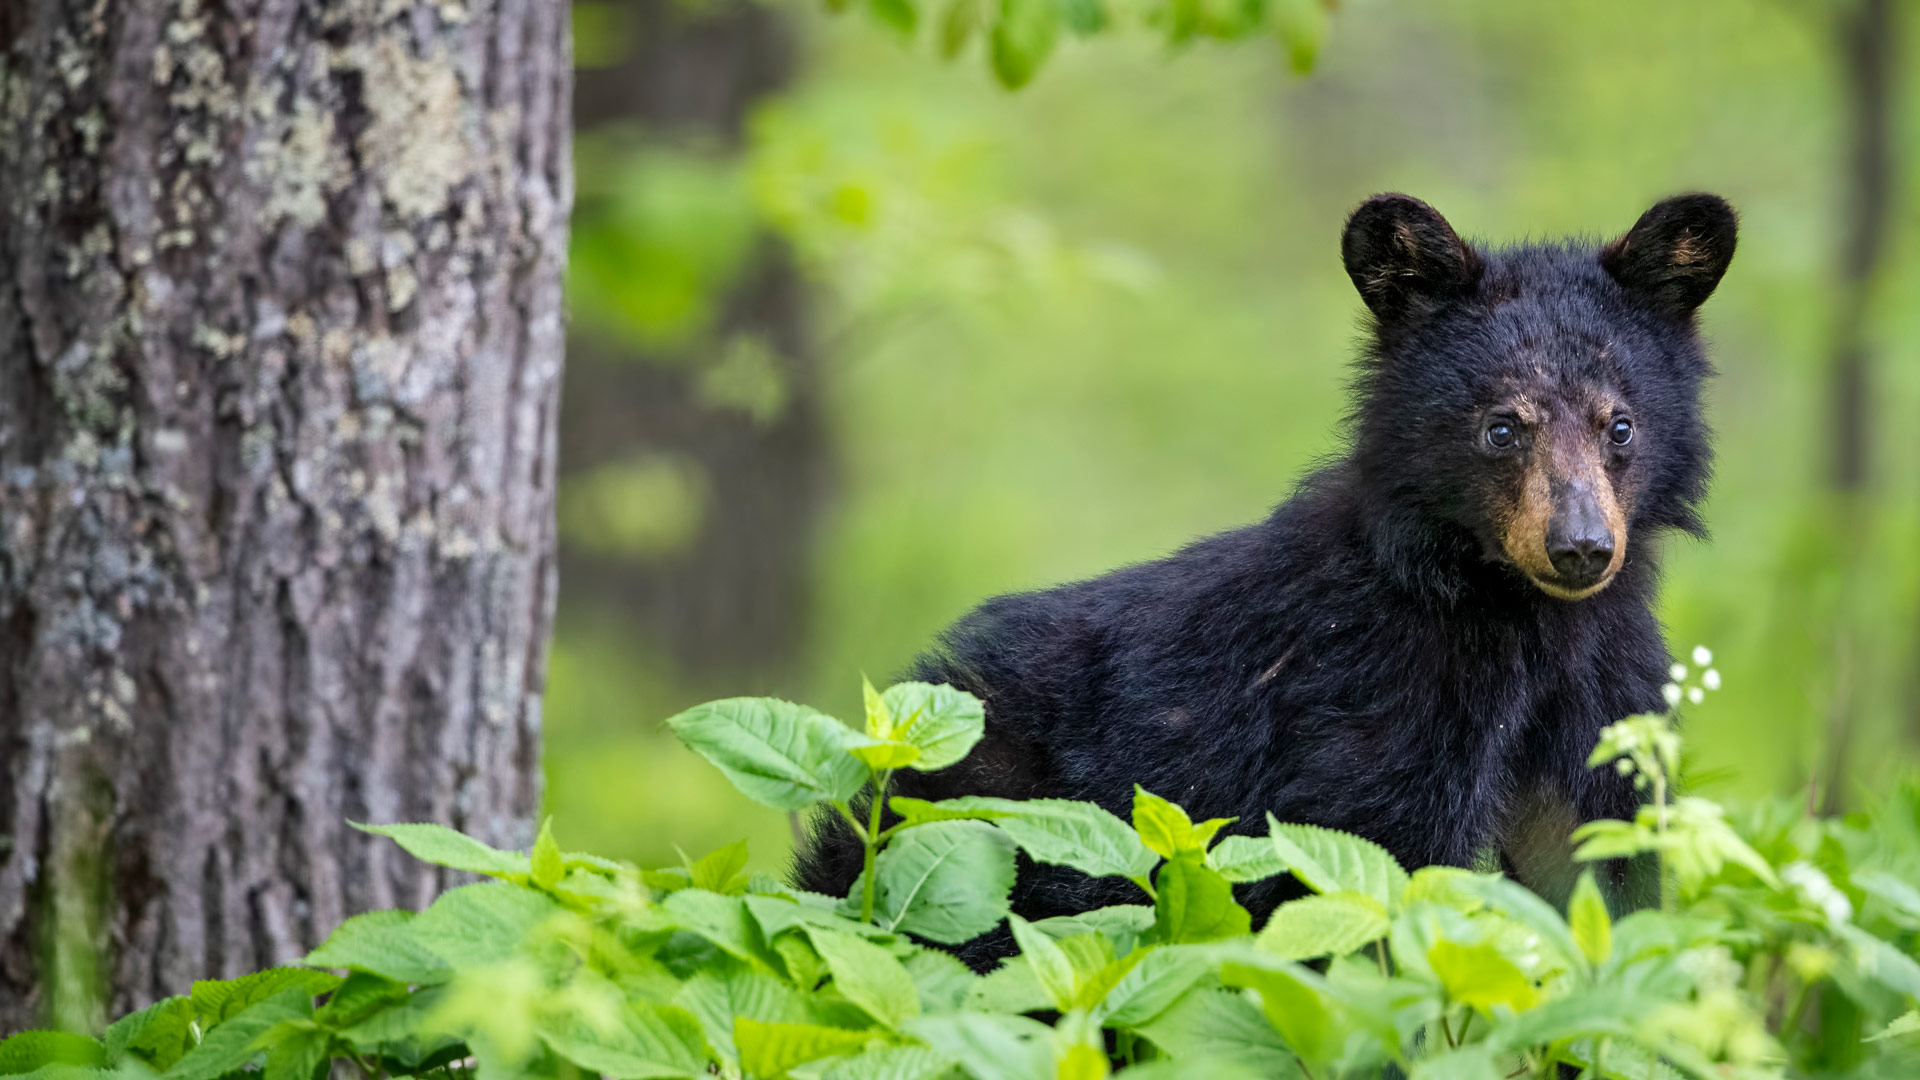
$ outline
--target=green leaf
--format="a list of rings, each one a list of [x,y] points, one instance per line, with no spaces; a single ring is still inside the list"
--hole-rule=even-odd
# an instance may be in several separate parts
[[[942,951],[922,948],[912,951],[902,963],[915,985],[923,1012],[950,1012],[960,1008],[979,978],[966,965],[950,954]]]
[[[688,747],[711,761],[744,795],[776,810],[798,811],[825,800],[846,801],[855,796],[867,779],[867,770],[847,752],[872,741],[825,714],[807,707],[771,698],[732,698],[696,706],[666,721]]]
[[[1105,28],[1108,20],[1102,0],[1060,0],[1061,11],[1066,24],[1076,35],[1084,37],[1094,34]]]
[[[972,36],[980,23],[980,9],[986,0],[949,0],[940,28],[940,52],[943,59],[951,60],[958,56]]]
[[[921,1013],[919,994],[912,977],[891,952],[850,933],[816,927],[808,931],[814,946],[832,974],[833,984],[847,1000],[890,1029],[895,1029]]]
[[[993,69],[1000,82],[1008,89],[1018,89],[1028,83],[1056,46],[1059,34],[1059,12],[1053,0],[1001,0],[999,13],[991,33],[991,56]]]
[[[985,722],[984,706],[977,697],[947,685],[908,682],[890,686],[881,697],[894,723],[892,738],[918,748],[919,757],[912,767],[922,771],[935,771],[956,764],[967,755],[983,735]]]
[[[165,1071],[180,1059],[197,1041],[193,1028],[194,1012],[190,999],[183,995],[163,999],[145,1009],[122,1018],[109,1026],[103,1037],[110,1063],[117,1065],[127,1056],[135,1057],[159,1071]]]
[[[1450,866],[1430,866],[1415,870],[1410,877],[1402,898],[1403,907],[1418,903],[1432,903],[1469,914],[1485,907],[1484,900],[1461,889],[1462,882],[1479,877],[1472,870]]]
[[[858,1053],[823,1059],[790,1069],[790,1074],[798,1080],[934,1080],[950,1070],[954,1061],[939,1051],[925,1046],[872,1046]]]
[[[1170,944],[1214,941],[1251,933],[1250,914],[1233,900],[1231,883],[1206,865],[1199,853],[1189,851],[1163,864],[1156,878],[1155,924],[1159,941]]]
[[[633,1003],[620,1014],[598,1025],[589,1023],[580,1013],[555,1013],[543,1019],[540,1031],[543,1041],[558,1054],[586,1070],[616,1080],[648,1080],[659,1077],[706,1077],[709,1053],[699,1020],[685,1009],[668,1005]]]
[[[550,815],[543,822],[529,859],[529,868],[533,883],[541,888],[550,890],[556,887],[564,876],[566,869],[564,857],[554,838],[551,827]]]
[[[523,877],[529,873],[528,857],[515,853],[500,851],[447,827],[430,823],[371,825],[349,822],[356,830],[393,839],[411,855],[425,862],[450,868],[504,878]]]
[[[777,1080],[797,1065],[861,1049],[874,1037],[873,1033],[801,1023],[766,1023],[746,1017],[737,1017],[734,1022],[734,1041],[738,1047],[741,1069],[745,1075],[763,1080]]]
[[[1391,913],[1398,910],[1409,877],[1388,852],[1375,843],[1353,835],[1312,825],[1282,824],[1269,813],[1270,838],[1281,863],[1301,882],[1318,893],[1353,891],[1375,897]]]
[[[1304,74],[1311,71],[1327,35],[1330,20],[1322,0],[1272,0],[1271,18],[1275,33],[1282,44],[1295,71]]]
[[[259,1003],[290,989],[304,990],[308,998],[333,991],[341,982],[338,977],[321,972],[295,968],[274,968],[225,981],[195,981],[189,999],[202,1028],[218,1024]]]
[[[409,929],[416,913],[400,910],[383,910],[350,917],[337,928],[323,944],[307,955],[302,962],[315,967],[347,969],[381,975],[406,984],[438,984],[451,976],[452,968],[435,953],[414,939]]]
[[[535,928],[563,909],[544,893],[504,884],[474,884],[450,889],[414,918],[406,929],[416,943],[449,964],[476,966],[503,960],[515,953]]]
[[[1492,1080],[1507,1074],[1500,1066],[1496,1056],[1485,1044],[1473,1044],[1453,1049],[1440,1048],[1439,1052],[1415,1061],[1409,1080]]]
[[[1171,1059],[1222,1059],[1271,1080],[1305,1080],[1296,1058],[1255,1004],[1239,993],[1205,988],[1190,992],[1148,1021],[1132,1026]],[[1203,1071],[1192,1075],[1211,1076]]]
[[[1530,890],[1515,882],[1500,876],[1476,875],[1456,882],[1457,888],[1484,901],[1491,909],[1526,928],[1538,937],[1542,946],[1559,959],[1564,969],[1584,970],[1587,965],[1585,954],[1576,943],[1568,924],[1550,904]]]
[[[894,739],[894,717],[880,693],[863,674],[862,681],[865,727],[865,733],[872,739],[884,741]]]
[[[1834,928],[1839,937],[1849,945],[1853,963],[1861,975],[1905,997],[1920,997],[1920,963],[1890,943],[1850,924],[1842,924]]]
[[[1908,1035],[1920,1034],[1920,1011],[1910,1010],[1895,1019],[1879,1032],[1865,1039],[1869,1043],[1884,1041]],[[4,1046],[0,1046],[0,1058],[4,1058]]]
[[[1286,872],[1286,866],[1281,860],[1270,838],[1239,835],[1231,835],[1221,840],[1208,855],[1208,864],[1232,883],[1244,883],[1262,880]]]
[[[1064,1012],[1072,1010],[1077,995],[1078,979],[1072,962],[1057,942],[1017,915],[1008,915],[1008,921],[1022,958],[1027,964],[1054,1007]]]
[[[1569,902],[1569,924],[1572,937],[1581,952],[1591,964],[1600,965],[1610,957],[1612,950],[1612,933],[1611,920],[1603,897],[1590,870],[1580,876]]]
[[[257,1045],[259,1037],[287,1020],[311,1017],[313,1011],[312,996],[302,987],[295,986],[250,1006],[206,1031],[199,1043],[162,1074],[164,1080],[214,1080],[249,1063],[268,1049]]]
[[[316,1020],[330,1027],[348,1027],[359,1023],[375,1013],[409,1000],[410,992],[406,984],[377,974],[355,971],[349,975],[316,1012]]]
[[[1324,1064],[1339,1057],[1352,1028],[1328,994],[1324,976],[1296,964],[1276,963],[1257,966],[1231,962],[1222,966],[1222,979],[1227,985],[1252,988],[1258,992],[1266,1018],[1291,1050],[1308,1064]]]
[[[905,932],[943,944],[961,944],[994,928],[1006,915],[1015,878],[1014,850],[1008,836],[980,822],[949,821],[911,827],[897,834],[876,861],[876,922],[885,929]],[[849,896],[859,896],[865,882],[858,880]]]
[[[1057,940],[1081,934],[1099,934],[1112,942],[1116,955],[1124,955],[1134,950],[1141,938],[1154,929],[1155,911],[1153,907],[1137,904],[1124,904],[1094,909],[1070,916],[1058,916],[1037,921],[1034,925]]]
[[[1229,822],[1226,818],[1209,821],[1205,830],[1197,830],[1185,809],[1147,791],[1136,783],[1133,810],[1133,826],[1143,844],[1151,851],[1169,860],[1180,853],[1194,851],[1204,854],[1213,833]]]
[[[889,800],[895,811],[912,820],[948,820],[967,817],[988,820],[1009,836],[1036,862],[1073,867],[1092,876],[1144,877],[1159,861],[1130,826],[1094,803],[1068,800],[1048,799],[1021,801],[982,797],[966,797],[931,803],[906,799]]]
[[[264,1062],[261,1080],[315,1080],[321,1066],[329,1060],[333,1034],[312,1022],[296,1020],[282,1021],[278,1031],[270,1031],[261,1038],[272,1041]]]
[[[764,970],[777,970],[780,966],[777,956],[771,952],[744,897],[730,897],[700,889],[688,888],[668,896],[661,905],[684,929],[707,939],[729,954]]]
[[[1505,1006],[1517,1012],[1531,1008],[1538,1001],[1538,991],[1524,973],[1491,943],[1463,945],[1443,939],[1432,946],[1427,953],[1428,962],[1451,1000],[1491,1013],[1495,1006]]]
[[[1581,1037],[1608,1037],[1625,1042],[1639,1037],[1639,1023],[1649,1014],[1652,1003],[1622,986],[1585,987],[1570,994],[1550,999],[1497,1024],[1487,1036],[1486,1045],[1497,1051],[1515,1052]]]
[[[1217,952],[1209,948],[1183,945],[1150,946],[1091,1010],[1092,1019],[1112,1027],[1136,1027],[1158,1015],[1204,980],[1212,976],[1219,959]]]
[[[853,747],[849,751],[856,760],[873,770],[890,770],[906,767],[917,762],[921,756],[918,748],[904,743],[888,741]]]
[[[909,0],[870,0],[870,9],[878,20],[887,27],[903,35],[911,36],[917,26],[917,12]]]
[[[1374,897],[1355,892],[1342,891],[1292,900],[1276,909],[1255,942],[1260,949],[1283,960],[1303,960],[1317,957],[1345,955],[1387,935],[1389,925],[1385,907]]]
[[[64,1032],[39,1030],[22,1032],[0,1042],[0,1075],[15,1075],[27,1073],[48,1065],[95,1067],[107,1064],[106,1049],[100,1042],[86,1036]]]
[[[956,1062],[975,1080],[1055,1080],[1051,1029],[1027,1017],[965,1012],[943,1016],[924,1016],[910,1023],[908,1033]]]
[[[735,1017],[744,1017],[767,1023],[801,1023],[813,1019],[806,997],[789,985],[768,974],[736,968],[724,973],[705,971],[688,980],[672,1002],[699,1018],[710,1045],[724,1061],[737,1064],[739,1055],[733,1039]]]
[[[701,857],[689,869],[691,887],[728,895],[735,890],[736,880],[745,869],[748,859],[747,841],[743,839],[722,847]]]

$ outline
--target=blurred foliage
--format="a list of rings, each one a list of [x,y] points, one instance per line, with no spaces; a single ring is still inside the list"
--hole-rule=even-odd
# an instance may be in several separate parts
[[[799,667],[720,687],[692,685],[659,661],[659,643],[568,620],[565,586],[548,717],[551,806],[563,831],[609,853],[670,862],[669,835],[703,846],[745,831],[750,818],[701,834],[734,797],[665,736],[660,719],[721,689],[770,692],[854,713],[842,672],[894,673],[943,626],[986,596],[1098,573],[1265,514],[1317,460],[1336,452],[1359,307],[1336,256],[1341,219],[1368,192],[1406,189],[1434,203],[1467,233],[1493,240],[1624,230],[1658,196],[1697,187],[1724,193],[1744,212],[1741,254],[1703,318],[1722,375],[1708,389],[1719,454],[1707,542],[1669,542],[1662,610],[1676,647],[1714,640],[1729,689],[1688,716],[1692,775],[1723,795],[1800,792],[1822,770],[1831,709],[1843,693],[1859,717],[1844,778],[1856,802],[1912,763],[1920,709],[1920,428],[1905,419],[1920,410],[1920,200],[1900,201],[1870,336],[1876,349],[1873,488],[1851,506],[1829,491],[1828,351],[1846,164],[1844,104],[1826,4],[1759,0],[1548,5],[1496,0],[1440,5],[1362,0],[1341,5],[1313,74],[1299,77],[1276,50],[1196,41],[1181,50],[1131,16],[1092,44],[1065,35],[1032,85],[1010,96],[969,63],[935,62],[937,10],[921,10],[911,46],[873,20],[786,8],[807,42],[804,79],[758,111],[744,156],[627,138],[619,155],[582,142],[574,301],[579,322],[644,339],[707,333],[711,296],[757,227],[777,227],[817,283],[813,319],[844,480],[816,556],[807,656]],[[1906,80],[1899,115],[1903,175],[1920,175],[1920,80]],[[623,509],[571,510],[564,526],[665,534],[658,522],[620,525]],[[778,869],[779,848],[755,839],[756,866]],[[1907,19],[1907,56],[1920,56],[1920,19]],[[627,499],[631,478],[604,481],[606,499]],[[592,213],[589,192],[625,215]],[[634,236],[602,236],[622,219]]]

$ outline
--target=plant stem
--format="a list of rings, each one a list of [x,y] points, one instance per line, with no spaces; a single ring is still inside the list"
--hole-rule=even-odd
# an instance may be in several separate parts
[[[891,774],[890,770],[878,770],[873,774],[868,826],[862,836],[864,848],[864,885],[862,901],[862,922],[872,923],[876,896],[875,861],[881,838],[881,819],[887,785]]]
[[[851,807],[845,802],[836,801],[831,804],[864,844],[868,842],[869,837],[864,826],[853,813]]]
[[[1805,1010],[1810,1002],[1813,988],[1819,980],[1815,979],[1804,982],[1789,1013],[1779,1029],[1782,1040],[1790,1039],[1799,1032],[1803,1019]]]
[[[370,1067],[362,1056],[351,1047],[342,1044],[340,1049],[356,1067],[366,1080],[377,1080],[385,1075],[383,1071],[378,1072]]]
[[[1659,875],[1660,902],[1663,913],[1672,914],[1674,903],[1674,891],[1670,876],[1669,860],[1665,848],[1665,842],[1668,826],[1666,791],[1667,780],[1664,767],[1655,767],[1652,778],[1654,787],[1656,810],[1656,833],[1660,842],[1656,848],[1656,855]]]
[[[1444,1011],[1440,1019],[1443,1034],[1450,1049],[1458,1046],[1457,1040],[1451,1029],[1450,1019]]]
[[[1374,949],[1382,975],[1391,977],[1391,973],[1387,957],[1384,939],[1376,939],[1374,943]]]
[[[1470,1006],[1464,1014],[1462,1023],[1457,1036],[1461,1041],[1464,1041],[1474,1013]]]

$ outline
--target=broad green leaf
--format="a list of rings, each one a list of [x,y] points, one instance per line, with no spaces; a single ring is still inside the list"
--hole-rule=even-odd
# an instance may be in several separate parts
[[[1019,801],[984,797],[965,797],[933,803],[902,799],[890,800],[895,811],[915,820],[934,820],[967,817],[988,820],[1009,836],[1036,862],[1073,867],[1092,876],[1144,877],[1159,861],[1130,826],[1094,803],[1055,799]],[[921,814],[939,815],[921,819]]]
[[[1224,1060],[1271,1080],[1305,1080],[1299,1064],[1272,1025],[1267,1022],[1258,1007],[1241,994],[1223,990],[1200,988],[1183,996],[1148,1021],[1131,1026],[1173,1060]],[[1203,1072],[1183,1075],[1211,1076]]]
[[[1304,74],[1312,70],[1328,32],[1330,21],[1324,0],[1273,0],[1270,10],[1273,29],[1288,56],[1292,68],[1298,73]]]
[[[707,939],[728,953],[763,970],[778,970],[778,959],[770,950],[744,897],[725,896],[702,889],[688,888],[672,894],[662,902],[662,907],[685,929]]]
[[[1908,1035],[1920,1034],[1920,1011],[1908,1010],[1877,1033],[1864,1040],[1870,1043],[1884,1041]],[[4,1047],[0,1047],[0,1057],[4,1057]]]
[[[164,1080],[214,1080],[249,1063],[270,1049],[256,1044],[260,1036],[287,1020],[310,1017],[313,1011],[312,996],[302,987],[292,987],[242,1010],[225,1021],[207,1030],[199,1042],[162,1075]]]
[[[409,929],[416,915],[408,911],[386,909],[351,917],[337,927],[324,943],[307,955],[303,962],[314,967],[348,969],[380,975],[408,984],[437,984],[450,977],[452,970],[445,960],[414,939]]]
[[[1196,827],[1184,809],[1136,785],[1133,812],[1133,825],[1146,848],[1167,859],[1184,852],[1204,854],[1214,835],[1233,819],[1212,819]]]
[[[1027,1017],[965,1012],[943,1016],[922,1016],[908,1025],[909,1034],[956,1062],[975,1080],[1055,1080],[1052,1030]]]
[[[55,1031],[38,1030],[18,1033],[0,1042],[0,1075],[17,1075],[31,1072],[49,1065],[95,1067],[107,1064],[106,1049],[99,1041],[82,1035]]]
[[[736,968],[723,974],[711,971],[703,972],[688,980],[673,1001],[699,1019],[711,1047],[724,1061],[737,1064],[740,1058],[733,1039],[735,1018],[743,1017],[767,1023],[804,1023],[814,1019],[805,995],[774,976]]]
[[[1083,934],[1098,933],[1111,941],[1116,955],[1124,955],[1134,950],[1140,939],[1154,928],[1155,912],[1153,907],[1140,904],[1125,904],[1094,909],[1070,916],[1059,916],[1037,921],[1033,924],[1057,940]]]
[[[1472,870],[1449,866],[1430,866],[1415,870],[1410,877],[1401,902],[1408,906],[1421,902],[1437,904],[1469,914],[1485,907],[1485,901],[1459,887],[1461,883],[1478,877]]]
[[[587,1070],[615,1080],[648,1080],[659,1077],[706,1077],[709,1054],[700,1021],[685,1009],[668,1005],[637,1003],[599,1024],[590,1023],[579,1013],[555,1013],[543,1019],[540,1036],[556,1053]]]
[[[1022,958],[1026,962],[1053,1005],[1062,1012],[1070,1011],[1075,1003],[1078,981],[1074,967],[1067,954],[1056,941],[1017,915],[1008,915],[1008,921]]]
[[[261,1038],[270,1044],[262,1070],[262,1080],[314,1080],[321,1065],[328,1060],[333,1038],[332,1033],[308,1020],[283,1020],[278,1030],[271,1030]]]
[[[953,1068],[953,1060],[934,1048],[922,1046],[872,1046],[858,1053],[822,1059],[792,1068],[789,1073],[797,1080],[935,1080]]]
[[[373,1014],[408,1000],[410,993],[407,984],[379,975],[356,971],[348,976],[316,1012],[316,1020],[329,1026],[343,1028],[357,1024]]]
[[[1112,1027],[1137,1027],[1158,1015],[1202,982],[1211,979],[1219,958],[1215,951],[1204,947],[1181,945],[1150,946],[1091,1010],[1093,1019]]]
[[[1156,931],[1160,941],[1169,944],[1206,942],[1248,934],[1251,928],[1250,914],[1233,899],[1231,884],[1217,872],[1208,868],[1199,853],[1188,851],[1163,864],[1156,877]]]
[[[887,27],[903,35],[911,36],[917,24],[917,11],[910,0],[869,0],[871,10],[876,18]]]
[[[1102,0],[1061,0],[1061,10],[1066,24],[1076,35],[1084,37],[1094,34],[1106,27],[1108,20]]]
[[[843,996],[888,1028],[897,1028],[920,1013],[920,999],[912,977],[892,953],[853,934],[816,927],[808,931],[814,946],[832,974],[833,984]]]
[[[1640,1023],[1651,1014],[1653,1003],[1619,986],[1582,987],[1567,995],[1549,999],[1497,1024],[1487,1036],[1487,1045],[1498,1051],[1517,1051],[1581,1037],[1608,1037],[1623,1041],[1638,1038]]]
[[[1496,1006],[1504,1006],[1517,1012],[1532,1008],[1538,999],[1538,990],[1519,968],[1492,944],[1461,945],[1442,939],[1428,950],[1427,960],[1451,1000],[1491,1013]]]
[[[1222,839],[1208,854],[1208,864],[1231,882],[1242,883],[1262,880],[1287,872],[1270,838],[1239,835],[1231,835]]]
[[[565,859],[553,835],[550,815],[543,822],[529,858],[529,871],[533,883],[543,889],[551,890],[557,886],[566,873]]]
[[[1125,1080],[1269,1080],[1274,1076],[1287,1077],[1298,1073],[1272,1073],[1252,1068],[1232,1058],[1206,1054],[1196,1054],[1176,1059],[1161,1059],[1131,1066],[1124,1071]]]
[[[963,963],[950,954],[939,950],[922,948],[913,950],[902,963],[915,985],[923,1012],[948,1012],[958,1010],[979,978]]]
[[[407,932],[415,942],[447,963],[474,966],[500,961],[514,954],[535,928],[562,910],[549,896],[532,890],[503,884],[476,884],[451,888],[408,924]]]
[[[666,721],[686,745],[718,767],[743,794],[775,810],[802,811],[823,800],[849,801],[867,780],[867,770],[847,752],[872,741],[825,714],[807,707],[771,698],[734,698],[698,705]]]
[[[776,1080],[787,1075],[789,1069],[805,1063],[859,1050],[875,1037],[874,1032],[863,1032],[803,1023],[763,1022],[746,1017],[737,1017],[734,1022],[734,1037],[743,1073],[759,1080]]]
[[[1840,924],[1835,931],[1849,945],[1853,963],[1861,975],[1905,997],[1912,998],[1920,997],[1920,963],[1890,943],[1850,924]]]
[[[883,697],[867,678],[863,675],[862,684],[865,720],[865,733],[874,740],[886,741],[894,739],[894,719]]]
[[[987,0],[949,0],[940,28],[940,52],[943,59],[952,60],[962,51],[979,25],[981,8]]]
[[[191,1002],[185,995],[164,998],[145,1009],[122,1018],[108,1027],[103,1037],[110,1063],[117,1065],[129,1056],[139,1059],[156,1070],[165,1072],[198,1041],[193,1028],[195,1016]]]
[[[1008,836],[980,822],[949,821],[911,827],[897,834],[876,861],[876,922],[885,929],[902,931],[943,944],[961,944],[994,928],[1005,917],[1015,877],[1014,850]],[[857,880],[850,894],[850,905],[857,905],[865,882]]]
[[[332,991],[341,983],[338,977],[321,972],[295,968],[272,968],[232,980],[220,981],[206,980],[194,982],[189,998],[202,1029],[218,1024],[257,1004],[285,991],[295,989],[305,990],[307,998]]]
[[[1386,936],[1389,926],[1385,906],[1374,897],[1355,892],[1342,891],[1296,899],[1278,907],[1256,939],[1259,949],[1284,960],[1303,960],[1317,957],[1343,955]]]
[[[920,759],[919,748],[900,742],[888,741],[853,747],[849,751],[856,760],[873,770],[893,770],[913,765]]]
[[[528,857],[512,852],[500,851],[450,828],[432,823],[411,823],[372,825],[348,822],[359,831],[391,838],[410,854],[422,861],[450,868],[504,878],[525,877],[530,871]]]
[[[1374,897],[1391,913],[1398,910],[1409,876],[1383,847],[1357,836],[1317,826],[1281,823],[1269,813],[1270,836],[1275,851],[1283,865],[1304,884],[1316,892],[1355,891]]]
[[[1570,900],[1568,917],[1570,932],[1581,953],[1594,965],[1604,964],[1612,952],[1612,931],[1611,920],[1604,899],[1590,870],[1580,876]]]
[[[1289,1048],[1308,1064],[1322,1064],[1338,1058],[1352,1029],[1334,1001],[1329,997],[1324,977],[1302,966],[1279,962],[1257,966],[1231,962],[1222,966],[1222,980],[1229,986],[1250,987],[1258,992],[1266,1018]]]
[[[736,880],[745,869],[748,859],[747,842],[743,839],[722,847],[701,857],[688,868],[692,887],[722,894],[733,893]]]
[[[1506,1075],[1506,1070],[1500,1067],[1497,1057],[1485,1044],[1472,1044],[1452,1049],[1442,1047],[1436,1052],[1415,1061],[1409,1080],[1492,1080]]]
[[[922,771],[935,771],[956,764],[968,754],[984,733],[984,706],[977,697],[947,685],[907,682],[888,687],[882,698],[894,723],[892,738],[918,748],[920,757],[911,766]]]
[[[995,74],[1007,89],[1017,89],[1027,84],[1054,49],[1059,35],[1059,12],[1053,0],[1000,0],[999,12],[991,33],[991,58]]]
[[[1491,908],[1534,933],[1546,949],[1559,959],[1562,967],[1573,970],[1585,970],[1587,958],[1576,943],[1568,924],[1550,904],[1527,888],[1504,877],[1477,875],[1456,882],[1456,887],[1482,900]]]
[[[971,985],[962,1007],[969,1011],[1003,1014],[1021,1014],[1056,1008],[1054,1001],[1035,973],[1034,967],[1026,957],[1014,956],[1005,961],[1002,966],[979,978]]]

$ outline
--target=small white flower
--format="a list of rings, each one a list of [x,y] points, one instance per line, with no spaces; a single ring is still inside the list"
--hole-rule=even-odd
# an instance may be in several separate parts
[[[1721,677],[1717,669],[1710,668],[1702,673],[1701,680],[1706,689],[1716,691],[1721,688]]]
[[[1676,683],[1668,683],[1662,687],[1662,695],[1670,707],[1678,706],[1682,698],[1682,688]]]
[[[1678,663],[1674,663],[1669,672],[1672,683],[1680,683],[1686,680],[1688,673],[1688,669],[1684,664]]]
[[[1845,894],[1835,887],[1827,876],[1816,867],[1803,861],[1798,861],[1780,869],[1780,877],[1806,901],[1824,912],[1832,924],[1846,923],[1853,915],[1852,904]]]
[[[1696,705],[1701,704],[1704,700],[1705,692],[1700,686],[1690,687],[1687,693],[1687,697],[1690,702]]]
[[[1713,659],[1713,653],[1704,645],[1697,645],[1692,651],[1692,658],[1695,664],[1703,667],[1711,664]]]

